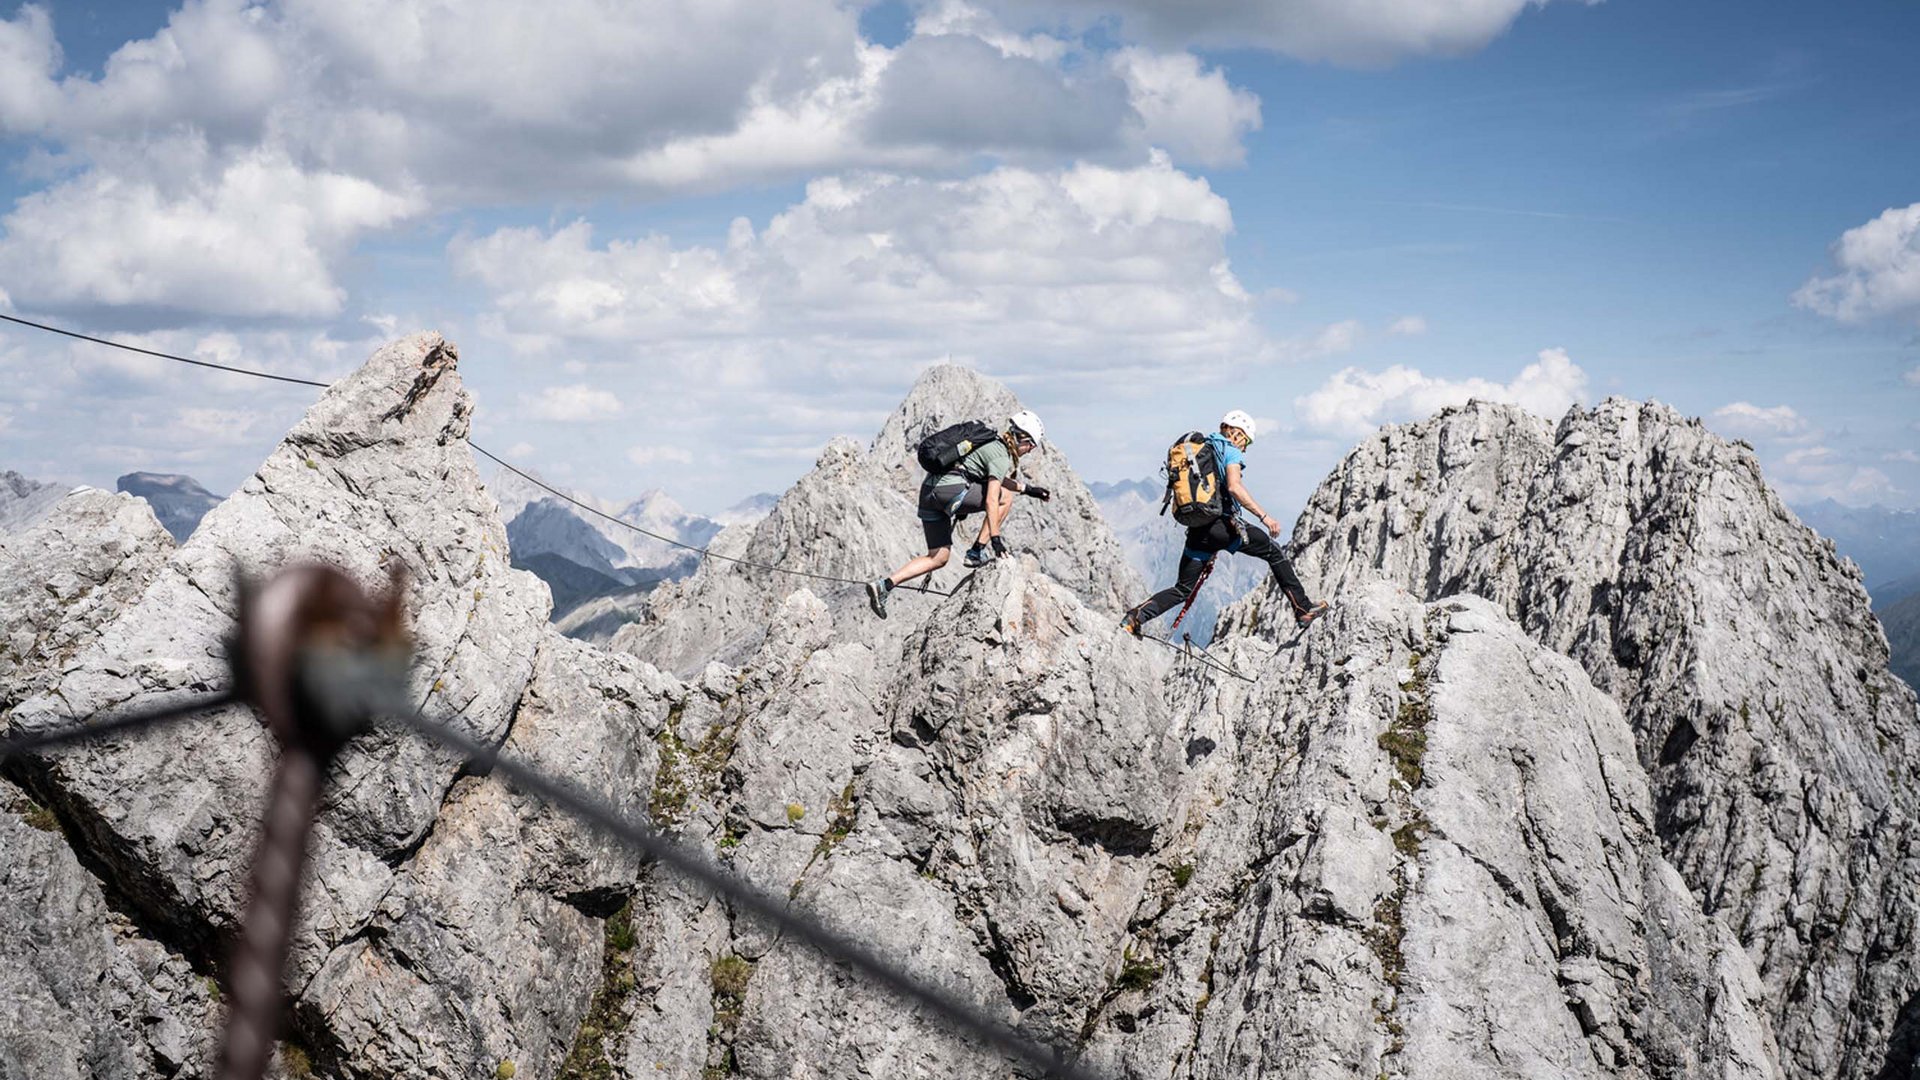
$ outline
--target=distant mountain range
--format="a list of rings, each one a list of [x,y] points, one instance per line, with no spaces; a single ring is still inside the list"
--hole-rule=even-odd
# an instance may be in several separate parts
[[[164,528],[178,541],[185,541],[206,514],[222,501],[190,476],[141,472],[133,472],[120,477],[115,485],[117,490],[145,499]]]
[[[690,513],[662,490],[649,490],[623,506],[600,500],[588,493],[562,489],[581,509],[509,469],[498,469],[486,485],[498,502],[507,528],[512,564],[542,577],[554,595],[553,620],[569,635],[601,641],[638,616],[644,596],[662,581],[684,578],[698,566],[697,549],[706,546],[726,527],[760,521],[776,500],[775,495],[755,495],[713,517]]]
[[[1877,506],[1862,508],[1846,507],[1829,499],[1793,508],[1803,522],[1834,541],[1839,552],[1859,565],[1877,610],[1920,592],[1920,510],[1892,510]]]

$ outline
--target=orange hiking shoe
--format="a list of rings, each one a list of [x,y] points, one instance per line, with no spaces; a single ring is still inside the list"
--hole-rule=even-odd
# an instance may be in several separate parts
[[[1296,615],[1296,626],[1304,628],[1327,612],[1329,608],[1329,603],[1323,600],[1311,605],[1304,611]]]

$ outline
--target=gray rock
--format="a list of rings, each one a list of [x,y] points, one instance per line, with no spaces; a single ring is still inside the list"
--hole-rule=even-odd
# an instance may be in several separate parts
[[[195,973],[186,959],[146,937],[109,906],[98,883],[82,867],[45,810],[31,806],[17,788],[0,781],[0,926],[0,1080],[155,1080],[212,1076],[220,1009],[207,981]]]
[[[1751,450],[1716,438],[1666,407],[1612,399],[1589,411],[1572,411],[1556,430],[1517,409],[1478,403],[1386,431],[1358,447],[1315,494],[1296,529],[1297,565],[1307,582],[1336,596],[1377,571],[1424,598],[1472,593],[1491,598],[1544,645],[1573,658],[1619,702],[1635,732],[1640,762],[1652,773],[1657,825],[1667,851],[1693,892],[1735,930],[1762,974],[1790,1076],[1876,1077],[1889,1047],[1920,1040],[1914,925],[1920,850],[1915,818],[1920,762],[1914,695],[1888,674],[1888,650],[1854,566],[1801,524],[1766,486]],[[1244,625],[1268,627],[1274,615],[1248,607]]]
[[[0,652],[0,710],[52,685],[80,648],[92,641],[103,625],[137,600],[172,553],[173,541],[144,504],[127,496],[83,488],[66,497],[35,525],[18,534],[0,536],[0,610],[6,614],[6,640]]]
[[[424,843],[408,858],[362,932],[330,952],[298,997],[297,1012],[320,1061],[343,1077],[466,1077],[491,1073],[504,1060],[525,1076],[554,1076],[600,981],[601,920],[626,901],[641,873],[639,858],[588,827],[493,778],[467,777],[454,786]],[[542,638],[534,669],[502,751],[615,806],[644,810],[656,767],[655,737],[683,689],[642,664],[548,634]]]
[[[1212,745],[1186,778],[1181,840],[1158,856],[1167,874],[1143,897],[1114,989],[1089,1024],[1088,1060],[1114,1075],[1358,1077],[1777,1075],[1757,977],[1726,929],[1674,891],[1652,827],[1652,802],[1620,712],[1573,664],[1540,648],[1482,600],[1420,605],[1383,582],[1352,581],[1341,608],[1305,642],[1277,650],[1259,638],[1238,637],[1223,644],[1233,663],[1263,672],[1251,686],[1205,674],[1177,724]]]
[[[232,626],[236,576],[310,558],[334,562],[370,584],[383,582],[391,565],[404,566],[417,656],[412,689],[428,709],[486,740],[500,740],[532,669],[536,643],[545,635],[546,589],[531,577],[507,568],[504,531],[479,485],[464,440],[472,403],[459,384],[453,350],[434,335],[420,335],[381,349],[366,366],[328,391],[240,492],[213,511],[139,598],[66,665],[55,687],[16,706],[6,718],[11,733],[29,732],[72,716],[184,699],[226,685],[223,639]],[[231,707],[167,730],[113,738],[21,764],[22,779],[73,827],[115,888],[175,946],[210,959],[225,952],[219,941],[233,923],[250,859],[271,748],[251,711]],[[295,945],[294,984],[309,980],[333,947],[363,932],[397,882],[393,867],[424,837],[454,779],[457,762],[411,738],[379,733],[360,740],[339,760],[313,840],[309,895]]]
[[[861,583],[887,573],[926,550],[914,503],[923,474],[914,461],[913,447],[923,434],[965,418],[1003,418],[1021,406],[1007,390],[968,369],[941,364],[926,372],[865,453],[850,438],[836,438],[823,450],[813,470],[783,496],[765,518],[752,527],[734,526],[721,532],[710,544],[715,554],[806,572],[789,574],[708,558],[691,578],[660,586],[649,598],[648,619],[618,632],[612,645],[668,670],[691,674],[710,661],[738,664],[751,654],[785,596],[804,585],[822,595],[843,635],[859,641],[902,637],[901,623],[922,620],[932,608],[910,592],[894,594],[892,625],[867,626]],[[1003,532],[1012,549],[1033,555],[1044,571],[1097,607],[1118,613],[1143,590],[1087,490],[1057,451],[1049,448],[1022,462],[1022,474],[1052,489],[1051,502],[1019,498]],[[967,577],[956,552],[954,562],[934,576],[932,588],[946,590]]]
[[[1142,592],[1087,492],[1053,453],[1033,466],[1056,502],[1023,501],[1007,533],[1030,552],[942,582],[952,595],[896,593],[890,620],[873,617],[857,587],[709,560],[691,579],[661,587],[612,653],[564,638],[546,624],[546,590],[505,565],[505,534],[462,446],[468,405],[437,337],[391,345],[326,397],[249,483],[168,560],[105,543],[124,510],[105,504],[41,533],[16,566],[91,566],[88,589],[0,594],[31,630],[9,732],[126,701],[169,700],[219,684],[236,568],[325,556],[370,583],[404,561],[422,654],[413,689],[427,708],[638,817],[984,1010],[1116,1077],[1633,1077],[1867,1075],[1917,1021],[1902,995],[1917,897],[1902,864],[1912,697],[1896,698],[1854,574],[1780,511],[1739,454],[1658,409],[1613,403],[1549,429],[1515,411],[1475,407],[1365,443],[1317,495],[1300,527],[1302,573],[1339,594],[1333,615],[1300,636],[1263,589],[1226,610],[1210,667],[1118,631],[1118,606]],[[322,1075],[363,1079],[557,1075],[569,1054],[632,1076],[997,1077],[1026,1074],[782,934],[694,890],[505,783],[396,739],[368,739],[343,759],[317,833],[291,979],[297,1033]],[[194,726],[26,761],[17,771],[86,855],[75,861],[49,833],[0,853],[37,852],[23,882],[68,880],[84,860],[144,927],[79,951],[96,1011],[146,999],[164,1055],[187,1056],[210,1020],[190,993],[126,982],[115,965],[168,952],[207,966],[232,918],[270,748],[250,714],[235,709]],[[764,520],[723,531],[714,551],[859,581],[915,553],[910,441],[932,424],[1012,410],[1011,397],[968,372],[934,368],[869,449],[837,440]],[[51,939],[27,936],[0,1001],[78,1001],[50,967]],[[78,933],[11,894],[0,919]],[[1761,620],[1767,654],[1731,625]],[[16,1011],[0,1022],[0,1048],[26,1027]],[[1744,716],[1719,700],[1739,691],[1761,704]],[[79,1008],[58,1029],[92,1038]]]
[[[0,471],[0,534],[22,531],[32,526],[54,506],[69,489],[65,486],[32,480],[12,470]]]

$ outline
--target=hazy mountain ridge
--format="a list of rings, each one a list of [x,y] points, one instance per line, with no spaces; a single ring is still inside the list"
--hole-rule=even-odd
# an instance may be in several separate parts
[[[1894,603],[1920,589],[1920,510],[1893,510],[1878,506],[1859,508],[1845,506],[1828,499],[1793,507],[1803,522],[1834,542],[1840,553],[1860,565],[1866,586],[1877,605]]]
[[[115,489],[144,499],[153,507],[155,515],[176,541],[184,541],[194,530],[207,513],[220,503],[221,499],[210,492],[190,476],[144,472],[132,472],[119,477]]]

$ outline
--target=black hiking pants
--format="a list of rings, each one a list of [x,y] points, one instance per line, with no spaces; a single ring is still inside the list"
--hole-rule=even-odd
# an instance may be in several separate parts
[[[1193,592],[1208,561],[1221,552],[1236,552],[1261,559],[1269,564],[1273,577],[1297,616],[1309,609],[1310,601],[1281,547],[1259,526],[1240,523],[1241,541],[1236,545],[1232,526],[1224,519],[1205,527],[1189,529],[1185,549],[1182,553],[1176,584],[1155,594],[1133,613],[1141,626],[1184,603]]]

